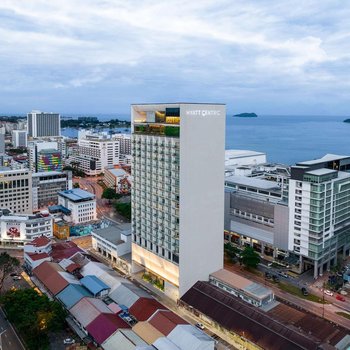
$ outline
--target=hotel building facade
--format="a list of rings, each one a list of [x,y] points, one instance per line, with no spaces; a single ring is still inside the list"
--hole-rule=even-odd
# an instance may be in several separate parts
[[[224,179],[225,135],[225,106],[220,104],[155,104],[131,105],[132,131],[133,184],[132,193],[132,258],[135,271],[138,267],[157,277],[163,284],[165,294],[174,299],[179,298],[199,280],[208,280],[209,274],[222,268],[223,262]]]
[[[344,258],[350,254],[350,157],[328,154],[322,158],[298,163],[291,167],[291,178],[289,182],[289,250],[299,255],[301,272],[312,268],[315,279],[337,264],[339,258]]]

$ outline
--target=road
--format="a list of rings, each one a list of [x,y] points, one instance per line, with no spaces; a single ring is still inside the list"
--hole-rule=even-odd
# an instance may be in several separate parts
[[[97,181],[102,179],[102,177],[91,177],[85,178],[73,177],[73,183],[79,183],[81,189],[85,190],[96,195],[96,206],[97,218],[100,219],[106,218],[112,221],[116,221],[118,223],[122,223],[126,220],[116,212],[111,204],[109,204],[109,201],[105,199],[102,199],[103,188],[99,185]]]
[[[350,329],[350,320],[340,316],[335,313],[337,312],[345,311],[334,304],[321,304],[302,299],[289,293],[279,289],[273,282],[267,281],[264,277],[258,276],[255,274],[245,270],[241,270],[240,266],[238,265],[225,264],[225,269],[232,271],[242,276],[259,283],[267,285],[271,289],[272,289],[275,295],[286,302],[301,308],[316,315],[324,318],[348,329]],[[334,298],[330,297],[325,297],[325,301],[334,302]]]
[[[322,291],[323,282],[327,282],[329,273],[328,273],[321,277],[315,281],[311,274],[308,275],[304,274],[295,278],[291,277],[287,279],[284,278],[279,275],[279,277],[282,281],[293,285],[299,288],[306,287],[309,292],[317,296],[321,299],[323,298],[323,289]],[[337,300],[336,297],[337,293],[334,293],[334,296],[324,295],[325,300],[330,303],[339,308],[350,313],[350,302],[349,297],[345,297],[345,302]],[[273,274],[278,275],[280,270],[272,268],[262,264],[259,264],[258,269],[260,271],[263,273],[268,272]]]
[[[0,309],[0,349],[3,350],[25,350],[25,348],[22,344],[11,325],[6,319],[2,309]]]

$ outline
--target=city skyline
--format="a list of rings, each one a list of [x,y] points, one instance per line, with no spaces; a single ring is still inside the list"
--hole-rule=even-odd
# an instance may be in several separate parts
[[[168,1],[165,5],[154,2],[122,2],[109,0],[102,3],[76,1],[72,3],[67,1],[37,2],[2,1],[0,5],[1,26],[1,99],[2,113],[26,113],[33,108],[64,113],[126,113],[133,102],[204,101],[227,103],[227,111],[234,113],[253,111],[259,114],[336,115],[347,115],[348,65],[348,32],[346,26],[350,6],[336,6],[332,1],[310,1],[296,7],[291,1],[273,5],[270,1],[229,2],[204,1],[190,4],[180,1]]]

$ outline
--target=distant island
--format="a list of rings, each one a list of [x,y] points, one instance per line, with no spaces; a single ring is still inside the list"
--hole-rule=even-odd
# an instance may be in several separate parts
[[[239,113],[241,114],[237,114],[233,115],[233,117],[237,117],[250,118],[254,118],[258,117],[257,114],[253,113]]]
[[[350,123],[350,118],[346,119],[342,122],[349,123]]]
[[[130,121],[121,120],[117,119],[112,119],[108,121],[100,121],[95,117],[80,117],[77,119],[61,119],[61,127],[64,128],[81,128],[85,129],[96,128],[119,128],[123,127],[128,128],[132,125]]]

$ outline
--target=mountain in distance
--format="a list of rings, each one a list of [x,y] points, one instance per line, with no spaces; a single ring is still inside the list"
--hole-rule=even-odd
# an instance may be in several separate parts
[[[258,117],[256,113],[239,113],[241,114],[236,114],[232,116],[234,117],[250,118],[254,118]]]

